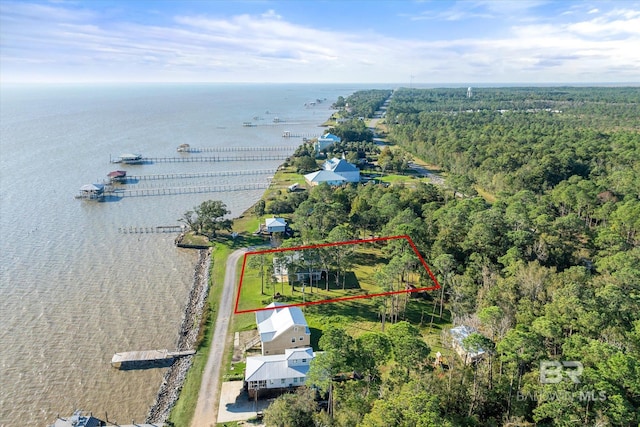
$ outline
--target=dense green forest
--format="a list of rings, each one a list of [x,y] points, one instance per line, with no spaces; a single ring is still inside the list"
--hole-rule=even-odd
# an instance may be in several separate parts
[[[575,425],[638,426],[640,417],[640,88],[476,88],[468,99],[466,89],[395,90],[386,115],[390,141],[423,160],[440,166],[447,172],[445,187],[415,180],[415,185],[364,185],[330,188],[322,184],[291,202],[292,220],[304,244],[331,240],[340,226],[362,237],[409,234],[443,287],[433,298],[444,303],[441,319],[450,319],[450,325],[468,324],[480,331],[464,341],[467,349],[485,349],[485,356],[475,363],[465,364],[453,353],[446,365],[434,365],[433,335],[445,346],[445,335],[399,316],[389,317],[387,329],[347,335],[343,323],[328,319],[319,346],[326,352],[312,363],[309,383],[314,383],[329,406],[319,412],[309,391],[283,397],[265,415],[273,425],[372,426],[571,426]],[[388,255],[390,277],[414,266],[393,250]],[[356,371],[362,375],[348,381],[334,381],[337,374]],[[551,363],[559,369],[550,382],[541,368]],[[493,194],[489,201],[477,195],[479,190]]]
[[[345,113],[344,117],[365,118],[370,118],[379,109],[392,93],[392,90],[372,89],[355,92],[347,97],[348,98],[339,97],[337,102],[333,104],[334,108],[339,109]]]

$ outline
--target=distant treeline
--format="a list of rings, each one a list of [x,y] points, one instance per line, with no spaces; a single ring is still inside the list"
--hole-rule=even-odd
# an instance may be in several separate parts
[[[468,98],[466,89],[445,89],[429,90],[403,89],[396,91],[389,106],[387,119],[390,139],[415,155],[440,166],[452,174],[465,175],[470,181],[492,192],[514,194],[522,190],[530,190],[539,195],[573,176],[593,181],[600,190],[610,190],[620,197],[640,194],[640,133],[640,88],[505,88],[501,89],[474,89],[472,98]]]

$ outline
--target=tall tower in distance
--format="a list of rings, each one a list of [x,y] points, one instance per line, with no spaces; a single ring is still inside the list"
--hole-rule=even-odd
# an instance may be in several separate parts
[[[470,87],[468,87],[467,93],[467,97],[470,98],[472,98],[472,88]]]

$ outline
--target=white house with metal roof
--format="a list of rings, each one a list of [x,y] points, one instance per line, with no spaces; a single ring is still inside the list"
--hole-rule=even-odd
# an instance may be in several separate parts
[[[254,397],[255,390],[272,389],[278,389],[301,386],[305,384],[306,378],[311,362],[315,357],[312,347],[305,347],[296,349],[287,349],[284,354],[264,356],[251,356],[246,358],[245,382],[248,390],[251,397]]]
[[[270,233],[275,232],[286,232],[287,223],[284,218],[276,217],[272,218],[267,218],[265,221],[266,230]]]
[[[323,169],[319,171],[314,172],[304,175],[305,179],[309,184],[313,186],[318,185],[322,183],[326,183],[331,186],[342,185],[348,181],[342,176],[332,171]]]
[[[350,163],[344,158],[335,158],[327,160],[324,164],[323,167],[324,170],[333,172],[343,177],[348,182],[356,182],[356,183],[360,181],[360,170],[354,165]]]
[[[256,321],[262,349],[262,355],[284,354],[289,349],[301,348],[310,346],[310,331],[303,313],[299,307],[283,307],[284,304],[274,302],[267,306],[268,310],[256,311]]]

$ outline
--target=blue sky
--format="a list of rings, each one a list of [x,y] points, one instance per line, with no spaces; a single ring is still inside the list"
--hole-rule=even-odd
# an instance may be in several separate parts
[[[406,1],[312,1],[118,0],[60,0],[22,1],[0,0],[0,82],[259,82],[376,83],[603,83],[640,82],[640,1],[507,1],[448,1],[438,0]]]

